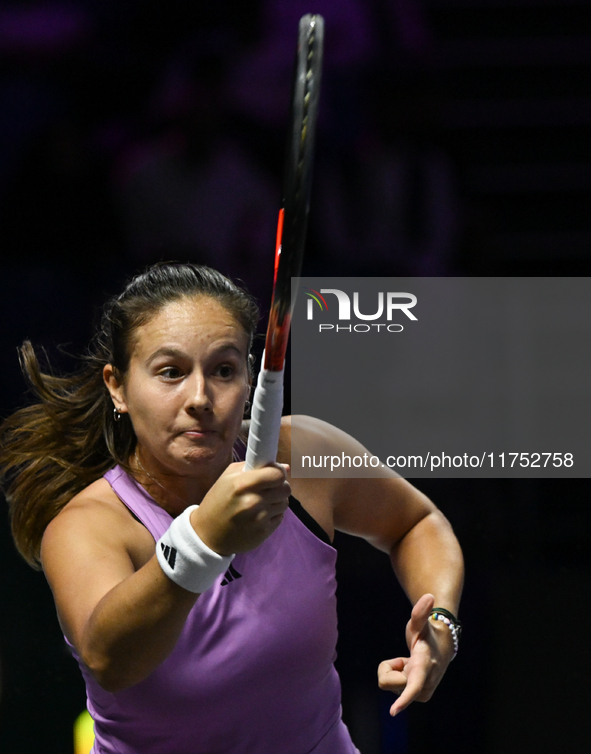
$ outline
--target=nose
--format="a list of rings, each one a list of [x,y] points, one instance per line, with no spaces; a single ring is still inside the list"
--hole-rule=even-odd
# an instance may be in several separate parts
[[[207,382],[203,374],[195,372],[190,380],[187,381],[187,387],[188,391],[186,405],[186,409],[191,412],[196,412],[211,411],[213,408],[213,402]]]

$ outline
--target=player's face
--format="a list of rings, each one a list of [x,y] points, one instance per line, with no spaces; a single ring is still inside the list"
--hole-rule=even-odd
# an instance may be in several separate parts
[[[249,336],[228,310],[215,299],[205,296],[177,300],[167,305],[150,320],[135,331],[129,369],[121,389],[121,409],[128,412],[138,440],[138,454],[149,471],[192,476],[202,472],[219,474],[232,459],[232,447],[238,434],[250,388],[247,362],[248,358]]]

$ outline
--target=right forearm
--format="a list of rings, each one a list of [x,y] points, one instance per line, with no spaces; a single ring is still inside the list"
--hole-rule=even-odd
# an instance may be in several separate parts
[[[77,646],[82,660],[87,665],[99,684],[107,691],[117,691],[136,684],[148,676],[172,651],[182,630],[187,617],[198,595],[187,591],[170,580],[163,572],[154,556],[146,565],[110,590],[95,607],[85,626]]]

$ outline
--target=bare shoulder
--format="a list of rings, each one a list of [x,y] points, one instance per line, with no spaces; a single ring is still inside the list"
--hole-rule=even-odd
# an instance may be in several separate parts
[[[44,571],[53,592],[61,625],[66,635],[76,645],[85,622],[97,603],[109,590],[139,569],[154,554],[154,540],[142,524],[135,520],[104,479],[100,479],[75,496],[49,524],[42,539],[41,558]]]
[[[372,455],[360,442],[343,430],[325,421],[310,416],[299,415],[282,417],[278,458],[279,462],[288,463],[293,462],[304,454],[308,456],[325,459],[335,454],[345,453],[354,456]],[[366,464],[363,472],[358,475],[368,477],[384,477],[391,478],[396,476],[389,469],[382,467],[376,470]],[[334,479],[344,475],[330,472],[330,463],[322,469],[329,467],[326,473],[314,475],[317,482],[319,476],[323,476],[327,479]]]
[[[43,568],[52,587],[65,569],[72,573],[74,564],[84,571],[108,560],[124,570],[136,570],[146,562],[154,551],[154,540],[142,524],[135,519],[104,479],[100,479],[90,485],[72,499],[49,524],[43,536],[41,554]]]
[[[297,446],[305,446],[306,452],[327,452],[345,446],[357,449],[364,448],[355,439],[335,426],[315,417],[303,415],[282,416],[279,455],[289,454]],[[286,455],[287,460],[280,462],[290,462]]]
[[[412,485],[388,469],[380,466],[374,473],[371,469],[354,477],[328,471],[323,478],[291,478],[290,482],[295,495],[317,520],[329,521],[332,528],[364,538],[379,549],[388,552],[419,520],[435,510],[430,500]],[[278,459],[284,463],[290,463],[295,456],[307,455],[326,458],[345,454],[362,458],[371,454],[361,443],[344,431],[322,420],[307,416],[283,417]]]
[[[91,484],[75,496],[60,512],[50,525],[58,524],[61,528],[65,522],[71,523],[81,516],[99,517],[104,516],[113,516],[124,521],[126,509],[105,479],[101,478]]]
[[[87,546],[93,541],[97,542],[102,539],[122,545],[135,539],[144,530],[149,538],[149,533],[134,517],[113,491],[106,480],[100,479],[90,485],[72,499],[49,524],[43,538],[42,555],[53,548],[54,544],[79,539]]]
[[[314,449],[328,451],[332,448],[346,444],[356,448],[362,448],[362,445],[349,435],[336,427],[324,421],[311,416],[301,415],[293,416],[289,415],[281,417],[281,423],[278,454],[278,462],[283,463],[289,463],[291,459],[292,441],[295,434],[298,444],[305,444],[308,451]],[[240,438],[247,442],[250,428],[250,420],[245,420],[241,425]],[[292,431],[295,424],[295,432]]]

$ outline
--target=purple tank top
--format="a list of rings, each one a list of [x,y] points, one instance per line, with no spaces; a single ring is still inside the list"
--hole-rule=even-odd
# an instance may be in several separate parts
[[[236,556],[228,573],[219,577],[214,586],[198,598],[173,652],[146,680],[115,694],[103,691],[77,657],[86,682],[89,710],[95,722],[94,754],[298,754],[353,754],[357,752],[341,719],[339,679],[333,665],[337,635],[334,567],[337,552],[318,538],[288,509],[280,527],[259,548]],[[120,466],[104,475],[119,498],[158,541],[173,519]]]

